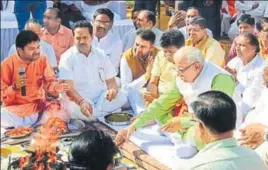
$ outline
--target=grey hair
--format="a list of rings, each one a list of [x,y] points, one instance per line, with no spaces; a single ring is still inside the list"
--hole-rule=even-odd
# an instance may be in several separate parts
[[[27,30],[27,28],[28,28],[30,24],[36,24],[41,26],[40,22],[38,20],[34,19],[29,19],[26,23],[24,29]]]
[[[194,47],[188,46],[184,46],[186,47],[182,47],[182,48],[178,50],[181,52],[186,56],[188,60],[188,64],[193,64],[191,63],[197,62],[203,65],[204,65],[204,56],[203,56],[201,51],[198,49]]]

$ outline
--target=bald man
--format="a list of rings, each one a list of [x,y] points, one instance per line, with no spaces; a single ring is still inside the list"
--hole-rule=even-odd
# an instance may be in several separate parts
[[[215,90],[222,91],[232,97],[234,91],[235,85],[235,81],[233,77],[226,71],[214,64],[208,61],[205,61],[200,50],[196,48],[192,47],[183,47],[176,52],[174,56],[175,68],[177,75],[175,78],[173,88],[168,92],[164,94],[157,99],[153,101],[151,105],[149,105],[143,113],[139,115],[135,121],[126,129],[122,130],[119,134],[127,134],[125,135],[119,135],[116,140],[123,142],[129,139],[130,136],[137,130],[145,125],[150,121],[156,119],[162,127],[160,128],[164,131],[170,133],[175,133],[181,137],[185,142],[195,143],[196,147],[197,148],[191,148],[191,152],[195,149],[200,149],[203,147],[202,143],[198,142],[198,139],[193,139],[194,133],[192,126],[193,126],[192,118],[192,114],[183,115],[176,117],[172,118],[172,109],[179,102],[184,99],[188,106],[199,94],[211,90]]]

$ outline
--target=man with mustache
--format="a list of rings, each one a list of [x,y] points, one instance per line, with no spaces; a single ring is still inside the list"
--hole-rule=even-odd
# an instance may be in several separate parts
[[[201,17],[195,17],[189,20],[188,30],[189,38],[185,40],[185,45],[188,46],[192,46],[197,48],[201,50],[203,55],[205,59],[211,61],[211,62],[220,66],[224,66],[225,64],[225,52],[218,41],[208,36],[207,31],[207,23],[205,19]]]
[[[89,121],[95,118],[117,110],[126,103],[127,99],[126,95],[120,91],[115,80],[116,72],[111,62],[105,55],[104,51],[94,47],[92,44],[93,38],[93,27],[88,21],[79,21],[75,23],[73,30],[74,34],[74,46],[69,49],[62,55],[59,66],[60,73],[58,77],[70,86],[70,90],[62,98],[62,102],[71,118]]]
[[[26,126],[31,126],[37,123],[44,123],[45,119],[47,113],[45,109],[45,91],[55,94],[68,91],[70,87],[64,83],[57,82],[55,74],[48,61],[46,56],[40,55],[40,40],[37,34],[31,31],[23,31],[16,37],[16,48],[17,52],[6,58],[1,64],[1,100],[4,104],[1,108],[1,126],[6,127],[15,126],[13,127]],[[25,86],[25,89],[21,88]]]
[[[93,46],[97,47],[103,50],[105,53],[107,57],[111,62],[116,72],[117,75],[119,71],[120,60],[120,57],[123,51],[122,50],[122,42],[118,36],[112,32],[111,28],[112,28],[114,20],[114,15],[112,11],[110,9],[106,8],[101,8],[97,10],[96,10],[93,17],[93,32],[94,36],[92,42]]]
[[[163,33],[163,32],[155,27],[156,22],[156,18],[155,13],[152,12],[147,10],[143,10],[139,12],[139,13],[136,20],[136,25],[137,29],[151,29],[154,33],[156,36],[155,45],[158,47],[160,47],[160,39]],[[125,51],[133,46],[135,41],[136,35],[136,30],[131,30],[125,34],[122,40],[123,42],[123,50]]]
[[[173,86],[171,90],[164,94],[154,101],[145,109],[143,113],[139,115],[133,123],[126,129],[120,131],[116,141],[123,142],[128,139],[134,132],[142,127],[152,120],[156,119],[162,127],[161,128],[164,132],[175,133],[181,137],[182,141],[183,142],[175,143],[179,145],[185,143],[190,145],[187,148],[191,150],[192,154],[196,153],[196,148],[200,149],[203,146],[195,136],[193,132],[193,122],[191,122],[192,116],[191,114],[186,114],[176,117],[172,117],[172,110],[176,104],[183,100],[184,100],[188,106],[200,93],[210,90],[214,90],[221,91],[231,96],[233,95],[235,84],[233,77],[224,70],[208,61],[205,61],[200,50],[193,47],[183,47],[177,51],[174,56],[175,68],[177,75],[174,79]],[[194,146],[190,144],[194,142]]]
[[[55,51],[57,62],[57,64],[59,64],[60,58],[61,55],[69,48],[73,45],[73,34],[71,30],[61,24],[61,12],[56,8],[47,8],[44,14],[44,19],[43,24],[44,22],[44,28],[42,29],[42,33],[40,38],[45,41],[46,41],[52,45]]]

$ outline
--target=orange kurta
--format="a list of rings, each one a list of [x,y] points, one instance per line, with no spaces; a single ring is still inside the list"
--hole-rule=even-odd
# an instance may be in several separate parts
[[[55,93],[54,89],[56,84],[57,84],[56,79],[54,72],[45,56],[41,56],[37,61],[32,62],[28,64],[23,61],[19,57],[17,53],[16,53],[11,56],[7,57],[4,61],[1,62],[1,100],[3,103],[3,107],[10,112],[22,117],[30,116],[35,113],[41,111],[42,107],[41,108],[42,104],[45,99],[45,90],[52,93]],[[11,87],[19,77],[19,70],[20,66],[25,68],[26,82],[26,96],[22,96],[20,90],[15,90]]]
[[[56,34],[52,35],[45,29],[43,28],[42,30],[41,39],[51,44],[53,47],[55,51],[57,62],[59,65],[60,57],[67,49],[69,49],[72,45],[73,47],[73,35],[72,30],[62,25],[61,24],[60,28]]]

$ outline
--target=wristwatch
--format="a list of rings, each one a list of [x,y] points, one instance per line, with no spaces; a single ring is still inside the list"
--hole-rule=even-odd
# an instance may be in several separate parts
[[[265,142],[268,142],[268,128],[265,128],[264,133],[264,138]]]

